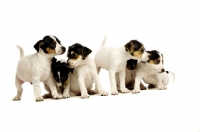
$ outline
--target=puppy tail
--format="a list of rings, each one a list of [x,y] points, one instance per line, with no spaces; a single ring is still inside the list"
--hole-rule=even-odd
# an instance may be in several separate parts
[[[22,47],[18,45],[15,46],[20,50],[20,57],[21,59],[24,55],[24,51]]]
[[[173,77],[173,83],[175,80],[175,73],[171,71],[166,71],[166,73],[170,73]]]
[[[101,45],[101,47],[104,47],[105,45],[106,40],[107,36],[105,36]]]

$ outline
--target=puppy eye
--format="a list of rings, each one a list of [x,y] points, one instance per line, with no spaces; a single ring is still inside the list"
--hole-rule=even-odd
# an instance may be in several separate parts
[[[156,60],[156,64],[159,64],[160,62],[160,60]]]
[[[56,46],[56,42],[53,42],[50,46],[50,48],[54,49]]]
[[[141,49],[142,54],[144,51],[144,49]]]

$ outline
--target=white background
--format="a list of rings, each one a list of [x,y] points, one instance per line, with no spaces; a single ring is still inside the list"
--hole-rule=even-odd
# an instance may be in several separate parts
[[[199,71],[200,65],[199,61],[200,23],[200,1],[196,0],[161,0],[144,1],[142,0],[101,0],[97,1],[93,0],[36,0],[32,1],[24,0],[0,0],[0,24],[1,54],[0,75],[1,79],[0,98],[0,131],[4,132],[11,131],[84,131],[146,131],[187,132],[200,131],[200,104]],[[123,45],[132,39],[136,39],[142,42],[145,46],[146,50],[152,50],[156,49],[164,54],[165,64],[165,69],[174,71],[176,75],[175,83],[170,82],[168,89],[164,91],[154,90],[147,90],[137,94],[121,94],[117,96],[100,97],[96,95],[84,100],[79,97],[75,97],[64,100],[47,100],[38,103],[34,102],[33,89],[29,83],[24,84],[24,90],[21,101],[13,102],[12,99],[16,93],[15,85],[15,70],[20,56],[19,51],[14,45],[19,44],[24,48],[25,54],[30,54],[36,52],[33,46],[38,40],[42,39],[46,35],[54,35],[58,37],[63,45],[67,47],[77,42],[93,50],[92,55],[94,55],[100,46],[104,36],[107,35],[107,46],[116,46]],[[110,92],[110,87],[108,74],[104,69],[100,73],[100,77],[102,84],[107,91]],[[43,87],[41,85],[44,94]]]

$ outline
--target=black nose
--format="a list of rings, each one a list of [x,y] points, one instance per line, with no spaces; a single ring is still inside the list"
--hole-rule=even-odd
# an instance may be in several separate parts
[[[160,71],[165,72],[165,70],[163,69]]]
[[[66,50],[67,49],[63,46],[64,47],[61,47],[63,52],[63,54]]]

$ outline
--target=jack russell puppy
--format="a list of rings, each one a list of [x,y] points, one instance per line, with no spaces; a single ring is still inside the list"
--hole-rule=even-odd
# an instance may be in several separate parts
[[[21,58],[18,62],[17,68],[16,75],[15,83],[17,90],[16,96],[13,98],[13,102],[21,99],[22,94],[23,90],[22,85],[25,82],[29,82],[33,85],[34,91],[35,100],[38,101],[43,101],[43,96],[42,98],[41,93],[40,82],[43,82],[45,88],[49,93],[51,90],[52,96],[56,99],[58,99],[62,98],[62,95],[59,95],[54,84],[53,83],[53,77],[51,71],[51,60],[54,56],[63,54],[64,53],[66,49],[65,47],[61,45],[60,40],[55,36],[45,36],[43,39],[38,41],[34,46],[35,50],[37,51],[36,53],[24,56],[24,53],[23,48],[18,45],[16,46],[19,48],[20,52],[20,58]]]
[[[118,95],[118,91],[116,87],[117,87],[116,80],[116,73],[118,73],[119,79],[119,89],[122,93],[126,93],[130,92],[125,86],[125,72],[126,64],[127,60],[132,59],[142,60],[144,61],[148,60],[148,55],[150,54],[146,52],[145,49],[144,45],[140,42],[136,40],[132,40],[125,44],[119,47],[105,47],[104,44],[105,46],[106,37],[105,37],[102,43],[101,47],[97,52],[95,56],[95,61],[97,68],[97,72],[99,73],[101,68],[106,69],[109,73],[110,82],[111,90],[111,94],[114,95]]]
[[[175,79],[175,75],[174,72],[170,71],[165,71],[164,67],[164,63],[163,54],[162,54],[156,50],[151,50],[153,51],[146,51],[150,54],[149,56],[149,60],[145,61],[141,61],[137,63],[136,73],[134,89],[132,92],[133,93],[139,93],[140,91],[140,87],[139,87],[141,79],[147,84],[149,84],[148,88],[157,88],[161,90],[163,90],[167,88],[167,86],[166,86],[169,82],[169,78],[168,73],[171,73],[173,77],[173,83]]]
[[[89,98],[89,94],[87,93],[92,93],[93,81],[97,87],[97,92],[102,96],[107,96],[108,94],[102,87],[101,83],[100,82],[99,75],[98,77],[96,66],[94,60],[90,55],[90,54],[92,51],[92,50],[78,43],[76,43],[70,46],[69,45],[67,56],[68,58],[67,63],[68,67],[73,68],[74,68],[73,74],[71,74],[70,85],[70,95],[72,96],[76,96],[81,94],[81,97],[82,99]]]

